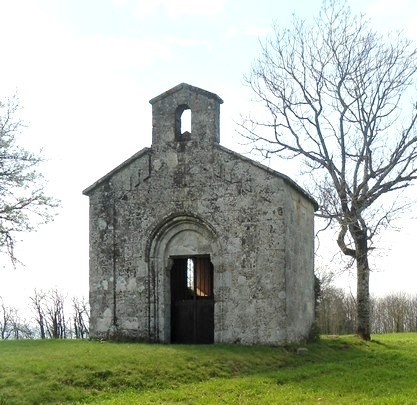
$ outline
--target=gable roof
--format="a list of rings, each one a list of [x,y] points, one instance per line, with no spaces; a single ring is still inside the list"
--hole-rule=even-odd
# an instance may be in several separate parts
[[[318,210],[319,206],[316,200],[300,186],[296,182],[286,175],[279,172],[269,167],[247,157],[238,153],[219,144],[216,144],[215,147],[239,159],[248,163],[284,180],[284,182],[296,190],[312,203],[316,212]]]
[[[214,144],[215,147],[237,159],[244,161],[284,180],[284,182],[296,190],[313,204],[315,210],[318,210],[318,204],[315,199],[294,181],[289,177],[273,169],[225,147],[219,144]],[[84,190],[82,193],[87,196],[98,186],[105,182],[115,174],[123,169],[135,160],[151,152],[152,148],[144,148],[130,157]]]
[[[147,147],[136,153],[106,174],[98,180],[88,187],[82,191],[82,195],[83,194],[88,196],[94,189],[100,185],[105,182],[115,174],[123,169],[135,160],[147,154],[151,149]]]
[[[216,94],[197,87],[191,85],[186,83],[182,83],[178,85],[153,98],[148,102],[152,105],[161,100],[183,89],[189,90],[189,91],[200,94],[208,98],[211,98],[215,100],[220,104],[222,104],[223,100]]]

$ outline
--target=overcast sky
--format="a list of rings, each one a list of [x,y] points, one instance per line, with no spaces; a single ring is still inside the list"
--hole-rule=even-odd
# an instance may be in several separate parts
[[[239,120],[239,114],[251,110],[250,96],[243,84],[243,75],[249,71],[251,63],[259,51],[259,43],[270,31],[274,20],[281,25],[287,24],[293,11],[306,19],[317,13],[321,0],[212,0],[208,1],[186,0],[0,0],[0,98],[17,93],[23,106],[22,117],[30,124],[21,137],[21,145],[35,151],[41,148],[48,161],[42,169],[49,182],[49,193],[62,201],[62,206],[54,223],[42,227],[37,233],[22,236],[17,252],[25,266],[12,270],[5,257],[0,258],[0,295],[10,304],[23,305],[34,290],[55,287],[72,295],[88,295],[88,198],[81,194],[82,190],[139,150],[151,144],[151,112],[150,99],[184,81],[217,94],[225,101],[221,108],[221,144],[242,153],[234,122]],[[415,287],[417,279],[414,253],[417,236],[416,222],[409,212],[399,224],[402,232],[390,232],[385,235],[384,247],[389,249],[388,253],[374,259],[371,265],[379,271],[371,275],[371,291],[378,294],[394,291],[417,292]],[[402,29],[408,37],[417,38],[416,24],[417,4],[414,0],[356,0],[351,2],[353,8],[367,13],[379,29]],[[289,166],[280,163],[276,169],[297,179],[297,173]],[[338,251],[332,240],[326,250]]]

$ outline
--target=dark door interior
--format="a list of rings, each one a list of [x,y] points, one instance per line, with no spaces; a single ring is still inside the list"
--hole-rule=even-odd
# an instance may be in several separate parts
[[[175,258],[171,273],[171,341],[174,343],[213,343],[214,339],[214,310],[213,287],[213,267],[208,256],[196,257]]]

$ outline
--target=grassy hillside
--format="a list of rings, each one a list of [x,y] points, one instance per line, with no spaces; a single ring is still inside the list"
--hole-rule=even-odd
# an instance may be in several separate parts
[[[353,337],[323,338],[319,343],[308,345],[308,353],[296,354],[296,346],[284,348],[229,346],[225,345],[195,346],[105,343],[82,341],[0,341],[0,404],[81,403],[127,404],[170,403],[193,404],[292,404],[297,403],[356,404],[417,404],[417,334],[375,335],[373,342],[365,343]]]

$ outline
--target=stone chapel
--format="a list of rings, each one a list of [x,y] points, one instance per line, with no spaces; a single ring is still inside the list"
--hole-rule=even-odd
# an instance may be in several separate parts
[[[233,343],[279,345],[302,340],[308,336],[314,317],[314,214],[317,204],[307,193],[288,177],[220,145],[220,106],[223,102],[217,94],[183,83],[152,99],[152,145],[139,151],[85,190],[90,202],[90,338],[99,338],[171,343]],[[183,117],[186,112],[191,115],[191,130],[183,131]]]

